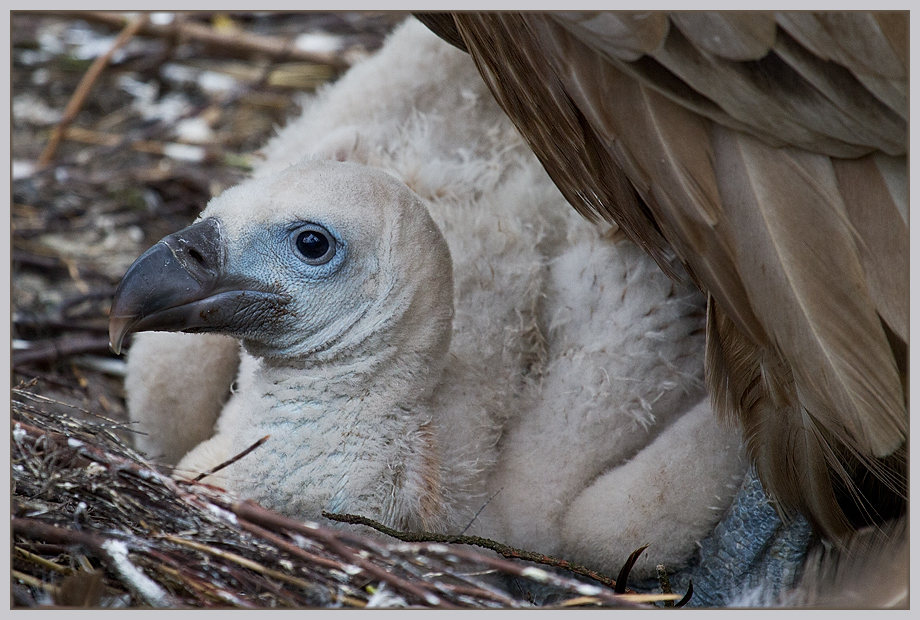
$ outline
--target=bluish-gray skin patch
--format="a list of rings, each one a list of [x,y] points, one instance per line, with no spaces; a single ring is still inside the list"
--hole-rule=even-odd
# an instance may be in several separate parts
[[[795,583],[808,551],[817,540],[810,525],[804,517],[798,515],[784,524],[768,499],[754,470],[750,468],[739,492],[725,517],[707,538],[703,540],[697,558],[686,568],[670,577],[672,590],[677,593],[684,593],[692,580],[694,593],[687,607],[724,607],[754,587],[761,587],[763,600],[771,600],[782,591],[791,588]],[[633,586],[640,591],[659,591],[657,581],[649,580]]]
[[[686,607],[725,607],[755,587],[760,588],[760,600],[770,601],[783,591],[793,587],[809,550],[818,541],[805,517],[797,516],[785,525],[768,499],[754,470],[750,468],[736,497],[725,517],[702,543],[698,554],[687,567],[669,576],[673,593],[684,594],[692,580],[694,593]],[[527,598],[537,605],[551,605],[572,596],[555,588],[520,579],[502,579],[502,587],[514,595]],[[657,578],[638,582],[629,581],[628,587],[640,592],[659,593],[660,587]],[[566,571],[559,571],[562,575],[591,584],[597,583]]]

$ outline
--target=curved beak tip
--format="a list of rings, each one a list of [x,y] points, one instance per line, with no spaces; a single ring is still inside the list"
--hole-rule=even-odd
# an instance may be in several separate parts
[[[113,353],[120,355],[122,351],[122,344],[125,337],[129,331],[129,325],[131,322],[131,318],[112,316],[109,322],[109,335],[110,339],[109,346]]]

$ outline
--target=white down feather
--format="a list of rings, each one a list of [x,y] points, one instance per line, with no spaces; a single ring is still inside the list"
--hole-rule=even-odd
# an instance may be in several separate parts
[[[280,425],[261,448],[209,480],[297,518],[318,519],[321,511],[362,513],[400,527],[425,527],[453,533],[473,533],[615,573],[634,548],[653,543],[633,572],[639,577],[652,575],[657,562],[674,569],[687,560],[730,505],[746,468],[739,432],[718,425],[703,386],[705,302],[698,290],[670,281],[647,255],[614,229],[601,230],[575,214],[494,102],[469,58],[412,20],[393,33],[382,50],[305,103],[303,113],[270,142],[250,184],[254,192],[273,183],[305,159],[349,161],[382,170],[403,182],[419,197],[446,240],[453,266],[454,310],[450,344],[440,372],[418,409],[396,418],[371,409],[387,402],[385,381],[359,406],[333,395],[341,383],[343,393],[367,388],[354,385],[355,367],[330,365],[325,374],[304,378],[243,351],[233,396],[224,407],[239,346],[235,340],[209,334],[140,333],[130,351],[127,384],[130,414],[149,435],[139,443],[148,453],[174,463],[190,446],[200,444],[180,461],[177,472],[192,476],[231,457],[265,434],[267,411],[280,402],[296,403],[285,415],[301,418],[296,431]],[[333,462],[344,440],[375,446],[361,459],[338,466]],[[203,215],[219,212],[243,191],[214,199]],[[381,472],[404,467],[400,489],[384,482]],[[176,360],[208,357],[212,364],[180,368]],[[305,450],[327,455],[303,468]]]

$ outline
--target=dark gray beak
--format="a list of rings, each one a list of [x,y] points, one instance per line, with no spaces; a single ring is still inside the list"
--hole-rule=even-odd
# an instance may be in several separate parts
[[[138,258],[128,270],[118,287],[111,307],[109,328],[111,349],[118,355],[125,335],[139,331],[223,331],[231,333],[244,328],[259,312],[252,312],[251,306],[280,301],[280,296],[260,290],[258,285],[227,273],[226,245],[218,218],[208,218],[164,238]]]

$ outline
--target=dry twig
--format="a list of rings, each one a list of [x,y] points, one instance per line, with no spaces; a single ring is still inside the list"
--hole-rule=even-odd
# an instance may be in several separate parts
[[[407,532],[390,528],[376,521],[360,515],[330,513],[323,511],[323,516],[337,522],[365,525],[394,538],[407,542],[433,542],[472,545],[488,549],[508,558],[528,561],[564,569],[599,582],[621,594],[634,592],[625,588],[616,591],[617,582],[606,576],[581,565],[541,554],[508,546],[493,540],[476,536],[454,535],[446,535],[429,532]],[[630,569],[634,563],[635,552],[629,557],[634,561],[628,565]],[[621,581],[625,584],[625,578]]]
[[[250,446],[240,453],[212,468],[205,472],[198,474],[193,480],[194,482],[198,482],[208,476],[212,475],[245,457],[260,446],[271,437],[270,435],[266,435],[255,442]]]

